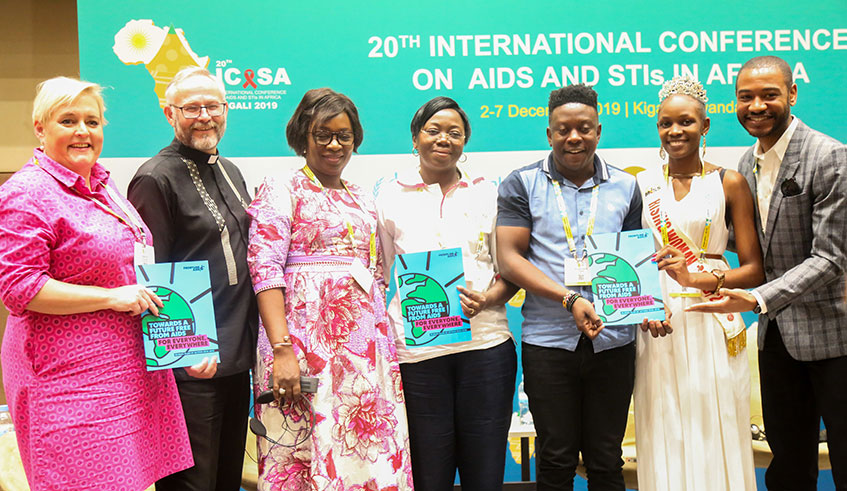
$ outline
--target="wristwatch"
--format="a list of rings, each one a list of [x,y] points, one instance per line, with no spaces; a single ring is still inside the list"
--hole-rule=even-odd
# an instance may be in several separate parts
[[[755,314],[760,314],[762,313],[762,309],[761,305],[757,303],[753,310],[751,311]]]

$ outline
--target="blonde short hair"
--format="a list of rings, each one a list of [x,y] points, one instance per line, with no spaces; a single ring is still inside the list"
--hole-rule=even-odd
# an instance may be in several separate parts
[[[220,79],[211,74],[207,69],[199,66],[189,66],[182,69],[176,74],[168,85],[165,92],[165,97],[168,104],[172,104],[176,98],[176,94],[179,90],[179,85],[186,80],[195,76],[200,76],[205,77],[213,81],[216,85],[220,92],[222,99],[226,99],[226,91],[224,86]]]
[[[98,84],[68,77],[61,76],[49,79],[39,83],[36,89],[36,96],[33,103],[32,123],[48,121],[59,107],[72,103],[84,95],[89,95],[95,98],[99,108],[101,123],[105,125],[107,121],[103,117],[106,108],[102,95],[102,87]]]

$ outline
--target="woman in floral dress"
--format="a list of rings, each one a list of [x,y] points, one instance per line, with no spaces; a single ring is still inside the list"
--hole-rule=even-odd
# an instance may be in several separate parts
[[[355,107],[348,97],[325,88],[307,91],[286,128],[288,143],[307,163],[295,172],[267,178],[248,211],[252,218],[248,259],[264,328],[260,329],[254,391],[273,390],[277,400],[269,405],[256,404],[256,414],[274,441],[259,439],[259,490],[388,490],[413,489],[405,408],[393,335],[386,318],[383,275],[376,233],[376,214],[371,198],[341,179],[341,173],[364,136]],[[300,375],[319,379],[316,394],[301,394]],[[314,423],[310,423],[310,405],[314,411]]]

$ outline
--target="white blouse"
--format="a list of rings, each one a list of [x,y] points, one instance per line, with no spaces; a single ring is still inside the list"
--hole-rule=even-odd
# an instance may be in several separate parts
[[[462,250],[464,271],[467,288],[483,292],[495,283],[497,273],[495,242],[495,230],[497,207],[497,190],[495,184],[480,177],[472,178],[462,171],[460,181],[443,195],[439,184],[428,185],[424,183],[417,169],[412,169],[379,186],[376,200],[379,221],[378,229],[384,257],[384,270],[387,278],[397,254],[402,254],[458,247]],[[504,306],[490,306],[471,319],[472,340],[460,343],[436,346],[423,346],[410,349],[406,347],[399,295],[394,295],[388,307],[388,315],[396,334],[395,340],[400,363],[412,363],[450,354],[494,347],[511,338]]]

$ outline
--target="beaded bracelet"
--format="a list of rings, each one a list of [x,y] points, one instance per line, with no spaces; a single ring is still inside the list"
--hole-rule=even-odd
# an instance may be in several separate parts
[[[570,297],[567,307],[568,312],[572,312],[573,307],[576,302],[578,299],[583,298],[581,294],[577,293],[573,294],[575,295],[571,295],[571,299]]]
[[[575,291],[571,291],[568,295],[564,297],[562,302],[563,306],[567,311],[572,312],[573,305],[579,298],[583,298],[581,294]]]

